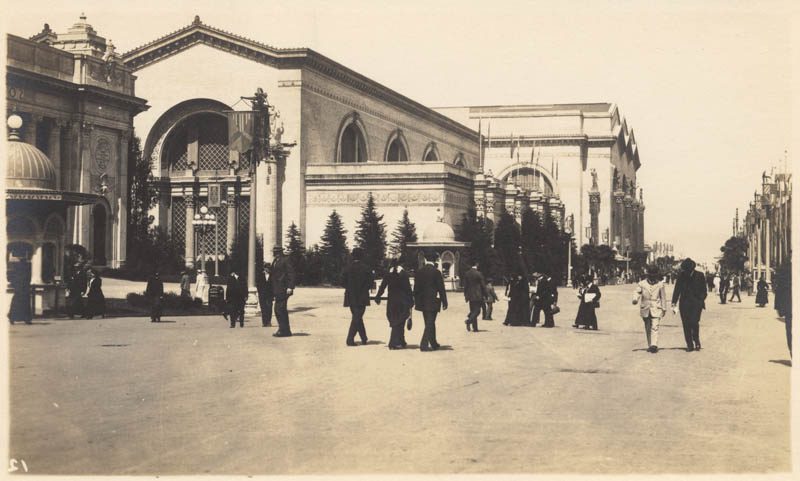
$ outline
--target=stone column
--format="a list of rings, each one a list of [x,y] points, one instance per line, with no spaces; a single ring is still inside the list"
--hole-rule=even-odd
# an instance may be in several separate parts
[[[237,198],[235,191],[235,186],[229,185],[227,188],[227,214],[226,237],[227,254],[232,251],[236,236],[236,232]]]
[[[622,227],[623,203],[624,193],[620,190],[618,190],[613,193],[614,199],[614,222],[611,223],[611,232],[609,241],[612,248],[616,245],[620,252],[622,250],[624,239],[623,240]]]
[[[37,133],[38,129],[38,125],[43,119],[42,115],[36,114],[30,114],[30,120],[23,124],[23,138],[24,142],[34,146],[36,146]]]
[[[263,244],[263,254],[265,262],[273,262],[272,248],[277,245],[282,245],[280,219],[278,211],[279,199],[279,174],[280,162],[274,156],[270,155],[260,168],[266,169],[266,186],[263,190],[259,191],[260,197],[259,202],[264,206],[264,210],[262,214],[266,217],[267,221],[265,225],[265,230],[262,234]],[[250,182],[257,182],[258,176],[256,175]],[[251,204],[250,209],[254,208],[253,199],[251,195]]]
[[[645,207],[642,203],[639,208],[639,245],[643,250],[645,245],[644,226],[644,215]]]
[[[630,254],[632,245],[631,244],[631,224],[632,198],[626,195],[623,199],[623,225],[621,230],[622,234],[622,248],[625,253],[626,251],[626,256]]]
[[[80,122],[80,141],[78,151],[79,161],[77,165],[77,188],[80,192],[89,193],[93,192],[90,175],[91,159],[91,151],[90,147],[91,133],[94,127],[93,124],[86,122]],[[75,231],[76,237],[74,242],[85,246],[90,244],[90,225],[92,205],[86,205],[77,208]]]
[[[599,216],[601,199],[600,198],[600,193],[597,189],[589,192],[590,229],[590,237],[589,241],[590,245],[596,245],[600,244],[599,231]]]
[[[118,164],[117,162],[118,174],[118,178],[117,185],[119,194],[118,199],[118,212],[116,218],[115,235],[116,239],[115,263],[117,268],[121,267],[125,264],[126,258],[126,232],[128,209],[128,197],[127,192],[129,191],[127,166],[130,159],[128,159],[128,151],[129,143],[132,133],[131,131],[124,131],[120,133]]]
[[[194,229],[192,222],[194,216],[195,202],[194,193],[190,190],[185,190],[184,194],[186,209],[185,247],[185,264],[187,268],[194,268]]]
[[[33,249],[31,261],[31,284],[34,285],[43,283],[41,275],[42,269],[42,259],[43,255],[42,248],[42,243],[40,239],[35,239],[33,243]]]
[[[765,279],[768,284],[771,284],[771,243],[770,220],[766,216],[765,221]]]
[[[61,154],[61,129],[63,125],[63,121],[57,120],[57,119],[53,122],[48,141],[49,143],[48,154],[55,168],[56,178],[56,188],[60,190],[62,185],[61,171],[62,167]]]
[[[761,278],[761,237],[761,220],[757,219],[755,226],[755,269],[754,286],[757,281]]]

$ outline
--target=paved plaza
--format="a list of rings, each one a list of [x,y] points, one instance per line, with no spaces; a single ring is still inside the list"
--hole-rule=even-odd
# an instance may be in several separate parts
[[[299,288],[289,304],[294,338],[279,339],[253,318],[243,328],[230,329],[221,316],[166,317],[161,325],[143,317],[84,320],[46,319],[10,327],[10,457],[24,460],[31,474],[162,474],[565,473],[662,473],[777,472],[790,470],[790,370],[783,323],[771,308],[756,309],[752,297],[743,296],[744,303],[721,305],[711,294],[701,322],[702,351],[686,353],[679,317],[669,314],[662,323],[659,354],[648,353],[638,308],[630,304],[632,286],[603,287],[598,332],[570,328],[578,305],[571,289],[560,288],[561,308],[554,329],[502,326],[506,302],[498,302],[493,321],[479,322],[481,333],[466,332],[464,322],[467,308],[461,293],[450,293],[450,309],[440,315],[437,330],[443,350],[425,353],[415,349],[389,351],[385,305],[368,307],[365,320],[370,342],[367,346],[345,347],[350,312],[342,306],[342,289]],[[415,312],[413,329],[406,337],[416,347],[422,332],[422,316]]]

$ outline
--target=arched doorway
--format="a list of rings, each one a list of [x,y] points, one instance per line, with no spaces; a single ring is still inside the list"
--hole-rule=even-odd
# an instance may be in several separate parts
[[[107,223],[106,208],[102,204],[98,203],[92,209],[93,245],[93,264],[98,265],[104,265],[107,263],[106,254],[106,227]]]

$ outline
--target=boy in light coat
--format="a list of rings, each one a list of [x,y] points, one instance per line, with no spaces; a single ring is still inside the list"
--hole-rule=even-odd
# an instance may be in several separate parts
[[[666,290],[657,266],[651,264],[647,269],[647,274],[646,279],[638,283],[632,300],[633,305],[639,304],[640,314],[644,322],[649,352],[654,353],[658,352],[658,330],[660,321],[667,311],[667,305]]]

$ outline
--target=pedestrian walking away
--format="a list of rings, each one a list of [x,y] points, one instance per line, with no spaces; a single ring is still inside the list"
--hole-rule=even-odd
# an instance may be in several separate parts
[[[487,289],[486,297],[482,306],[482,320],[493,320],[492,316],[493,312],[493,304],[498,301],[498,297],[493,286],[492,281],[487,279],[486,285]]]
[[[516,326],[527,325],[529,322],[529,288],[527,280],[523,274],[514,274],[506,289],[506,296],[509,298],[508,309],[504,323],[504,325]]]
[[[535,328],[540,319],[540,313],[544,312],[545,319],[543,327],[550,328],[554,327],[554,315],[557,311],[558,291],[554,280],[549,274],[544,274],[537,283],[536,296],[533,314],[532,324]]]
[[[272,335],[276,337],[290,337],[292,334],[288,312],[288,299],[293,295],[295,284],[295,272],[293,267],[289,258],[283,255],[283,249],[279,246],[273,247],[272,281],[274,304],[274,311],[278,326],[278,330]]]
[[[411,314],[413,305],[413,295],[408,274],[399,263],[399,259],[391,259],[389,272],[383,278],[375,298],[376,304],[380,304],[383,293],[388,289],[386,314],[391,330],[388,349],[403,349],[407,347],[404,332],[404,326],[411,330],[412,324]]]
[[[707,294],[705,281],[701,272],[695,270],[696,263],[688,257],[682,261],[673,292],[672,301],[673,312],[680,312],[688,352],[701,349],[699,334],[699,324],[702,312],[705,307],[705,301]]]
[[[360,248],[354,248],[352,254],[352,263],[343,271],[342,278],[345,289],[343,307],[349,307],[351,314],[351,320],[346,339],[346,345],[355,346],[355,336],[358,332],[362,345],[366,345],[368,341],[363,318],[365,312],[370,303],[369,292],[374,282],[374,278],[371,268],[362,262],[364,251]]]
[[[479,271],[477,262],[474,262],[472,266],[462,276],[465,300],[468,303],[469,309],[468,315],[465,321],[467,331],[478,332],[478,326],[477,321],[480,314],[483,303],[488,294],[487,287],[483,274]]]
[[[424,266],[417,271],[413,290],[415,309],[422,312],[425,326],[420,344],[420,351],[438,350],[440,346],[436,337],[436,318],[440,310],[446,310],[448,306],[447,298],[442,274],[434,265],[436,254],[428,254]]]
[[[10,323],[21,322],[28,324],[32,323],[33,313],[31,303],[31,262],[23,261],[13,263],[14,267],[9,270],[9,281],[13,289],[13,293],[10,305],[8,316]]]
[[[762,275],[758,282],[756,287],[757,291],[755,302],[758,307],[764,307],[768,302],[768,284],[765,280],[763,274]]]
[[[155,272],[148,280],[146,287],[145,294],[151,305],[151,322],[161,322],[162,310],[162,306],[164,291],[163,281],[160,278],[159,272]]]
[[[102,289],[102,279],[97,271],[93,269],[89,269],[87,272],[88,281],[86,295],[86,307],[84,317],[90,319],[97,315],[98,315],[105,319],[105,298]]]
[[[272,312],[274,296],[272,289],[271,263],[264,263],[263,268],[258,271],[256,278],[256,285],[261,313],[262,327],[267,327],[271,326]]]
[[[579,299],[579,307],[573,327],[578,328],[582,328],[594,330],[598,329],[597,323],[596,310],[600,304],[599,302],[601,295],[599,288],[594,282],[591,275],[586,275],[581,278],[581,286],[578,290],[577,296]]]
[[[719,292],[718,292],[721,304],[726,304],[728,291],[730,286],[730,277],[727,275],[723,275],[721,279],[719,287]]]
[[[639,304],[640,315],[643,319],[648,348],[648,352],[655,353],[658,351],[658,338],[660,321],[664,316],[667,310],[667,306],[666,289],[660,273],[658,267],[654,265],[649,265],[646,271],[646,279],[639,282],[633,295],[632,304]]]
[[[244,323],[244,309],[247,296],[247,290],[243,280],[235,270],[230,273],[227,281],[225,297],[226,301],[226,306],[225,310],[230,322],[230,328],[235,328],[237,320],[242,328]]]

